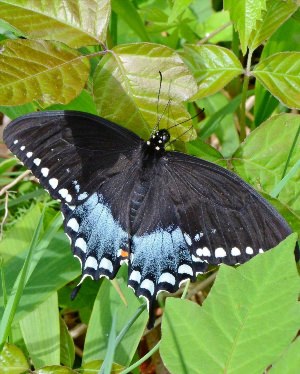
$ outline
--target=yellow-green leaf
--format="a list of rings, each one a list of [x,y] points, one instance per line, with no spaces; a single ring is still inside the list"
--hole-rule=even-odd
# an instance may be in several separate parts
[[[266,11],[263,12],[262,20],[257,21],[256,28],[252,31],[249,43],[249,48],[253,50],[257,48],[261,44],[275,32],[298,8],[298,6],[294,0],[288,0],[284,1],[280,0],[267,0],[267,6]]]
[[[34,0],[0,0],[0,10],[1,18],[6,21],[19,30],[26,36],[33,39],[40,39],[55,40],[63,42],[68,45],[76,48],[86,45],[94,45],[105,41],[107,28],[110,17],[110,0],[89,0],[88,2],[79,0],[66,1],[54,0],[50,1]]]
[[[116,47],[100,61],[94,75],[94,96],[97,109],[99,114],[104,117],[137,132],[141,137],[148,138],[159,119],[160,128],[167,128],[175,125],[171,131],[171,138],[179,138],[184,141],[192,139],[193,132],[186,130],[191,127],[191,122],[187,122],[190,118],[189,114],[182,103],[196,93],[197,88],[193,77],[180,57],[171,49],[162,45],[149,43],[137,43],[135,44],[121,45]],[[162,84],[159,102],[158,97],[160,80],[159,70],[162,74]],[[179,123],[186,121],[183,125]]]
[[[78,95],[83,88],[87,80],[89,73],[89,63],[88,59],[75,50],[68,47],[61,42],[38,41],[18,39],[20,40],[10,40],[2,44],[0,58],[0,105],[20,105],[35,100],[39,101],[42,105],[47,105],[55,103],[66,104]]]
[[[300,108],[300,52],[281,52],[270,56],[259,63],[254,69],[253,74],[267,90],[280,101],[289,108]]]
[[[184,48],[184,52],[182,56],[190,68],[193,73],[198,85],[198,93],[193,98],[193,100],[202,98],[213,94],[219,91],[235,77],[243,72],[243,68],[240,62],[233,52],[225,48],[213,45],[186,45]]]
[[[250,36],[252,32],[256,27],[256,22],[262,18],[262,11],[266,9],[266,0],[224,0],[224,9],[229,10],[231,19],[233,23],[236,30],[238,31],[240,39],[242,51],[245,56],[248,44]]]
[[[6,344],[0,354],[0,373],[5,374],[19,374],[23,373],[30,368],[28,363],[23,353],[17,346],[10,344]]]

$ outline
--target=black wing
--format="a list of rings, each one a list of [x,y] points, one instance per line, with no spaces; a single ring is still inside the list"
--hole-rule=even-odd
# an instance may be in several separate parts
[[[232,172],[200,159],[176,152],[168,152],[160,160],[156,167],[157,169],[152,178],[148,193],[141,207],[137,221],[141,223],[136,229],[132,244],[132,257],[129,270],[129,284],[138,294],[147,298],[151,305],[159,291],[164,290],[172,292],[177,290],[181,282],[187,279],[194,280],[197,274],[205,272],[208,266],[223,263],[231,265],[245,262],[254,256],[275,246],[291,233],[289,226],[273,207],[252,188]]]
[[[70,239],[74,255],[80,259],[84,276],[90,276],[95,279],[104,276],[112,279],[118,270],[122,261],[127,259],[127,254],[129,246],[129,226],[128,221],[129,199],[134,181],[137,177],[141,146],[143,141],[133,133],[102,118],[90,114],[72,111],[55,111],[35,113],[21,117],[10,123],[4,131],[4,140],[10,149],[33,173],[39,180],[43,187],[47,189],[53,198],[61,200],[64,219],[65,230]]]

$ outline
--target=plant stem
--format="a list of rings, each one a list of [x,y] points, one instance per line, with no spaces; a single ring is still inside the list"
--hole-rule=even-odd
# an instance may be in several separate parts
[[[134,364],[130,366],[120,373],[121,374],[126,374],[130,372],[134,369],[141,365],[144,362],[156,352],[159,348],[161,341],[159,341],[148,353],[139,360],[134,363]]]
[[[246,104],[247,94],[249,83],[250,76],[251,72],[251,62],[252,58],[253,50],[249,50],[247,58],[247,62],[244,79],[242,90],[241,106],[240,119],[240,141],[242,142],[246,137]]]

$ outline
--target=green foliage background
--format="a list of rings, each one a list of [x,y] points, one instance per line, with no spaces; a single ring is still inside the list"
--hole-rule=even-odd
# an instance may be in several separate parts
[[[175,148],[231,169],[252,185],[279,210],[296,233],[300,234],[300,149],[299,144],[300,122],[300,3],[295,0],[213,0],[69,0],[65,1],[21,0],[0,1],[0,111],[11,119],[36,110],[74,109],[100,115],[130,129],[146,139],[160,116],[162,126],[171,127],[171,135]],[[141,303],[126,286],[126,268],[122,268],[115,282],[126,301],[126,305],[112,284],[106,280],[97,283],[86,279],[76,300],[72,303],[68,296],[81,275],[79,265],[71,256],[69,245],[62,231],[58,205],[28,176],[14,183],[24,170],[14,158],[3,157],[0,164],[1,210],[2,216],[0,251],[1,260],[0,327],[0,373],[29,373],[31,363],[37,373],[139,372],[130,365],[139,358],[137,349],[147,323],[147,314],[141,307]],[[236,269],[221,266],[211,291],[201,307],[186,300],[169,298],[164,307],[160,352],[163,362],[171,373],[262,373],[268,366],[271,373],[296,373],[300,365],[300,344],[296,338],[300,317],[298,302],[299,280],[293,253],[296,235],[288,238],[275,249],[257,257]],[[71,311],[76,312],[80,321],[88,325],[82,357],[80,361],[64,319]],[[198,279],[204,296],[209,292],[209,274]],[[158,104],[159,70],[163,77],[160,99]],[[7,200],[4,192],[14,190]],[[170,100],[170,111],[163,111]]]

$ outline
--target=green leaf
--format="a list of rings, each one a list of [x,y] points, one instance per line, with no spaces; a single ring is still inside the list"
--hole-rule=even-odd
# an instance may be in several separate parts
[[[58,222],[54,221],[49,223],[49,226],[42,236],[40,241],[38,255],[41,257],[30,278],[26,285],[15,316],[14,321],[16,323],[39,304],[47,299],[52,293],[65,285],[80,275],[80,264],[71,256],[70,246],[65,234],[61,233],[56,234],[52,240],[47,243],[51,238],[52,232],[58,228],[61,223],[60,217]],[[6,277],[6,284],[9,293],[13,286],[15,279],[23,264],[26,252],[23,252],[13,258],[5,264],[4,269]],[[0,292],[0,316],[3,312],[3,296]],[[15,233],[16,237],[22,236],[22,231],[16,230]]]
[[[255,30],[257,22],[262,19],[262,13],[266,8],[266,0],[239,0],[238,2],[234,0],[224,0],[224,9],[229,10],[231,19],[233,23],[235,28],[239,34],[241,44],[241,48],[244,56],[246,53],[248,44],[252,31]]]
[[[141,302],[137,299],[132,290],[127,287],[126,282],[123,278],[118,278],[117,281],[122,293],[126,299],[127,305],[121,300],[120,296],[112,285],[110,281],[104,279],[96,299],[89,323],[84,349],[83,362],[86,363],[92,360],[105,358],[107,352],[108,340],[114,312],[118,310],[118,317],[116,327],[116,334],[118,335],[125,325],[135,313]],[[116,348],[115,352],[114,361],[119,364],[125,366],[129,365],[133,357],[145,327],[148,316],[145,310],[142,315],[138,318],[129,331],[124,337]]]
[[[38,370],[34,371],[34,374],[78,374],[78,371],[73,370],[67,367],[56,365],[52,365],[50,366],[46,366]]]
[[[300,38],[300,31],[299,22],[296,21],[293,16],[284,23],[271,37],[267,42],[262,52],[261,59],[263,59],[275,53],[285,51],[300,51],[300,43],[296,43],[294,42]],[[257,126],[268,118],[274,111],[274,110],[279,104],[278,100],[273,96],[257,81],[255,85],[255,96],[254,119],[255,125]],[[289,35],[288,38],[285,36]]]
[[[34,112],[36,109],[36,105],[32,103],[27,103],[27,104],[16,106],[0,106],[0,112],[5,114],[7,116],[12,120],[17,118],[28,113]]]
[[[262,60],[258,63],[253,71],[253,74],[266,89],[282,103],[290,108],[300,108],[300,52],[281,52],[268,57],[268,58]]]
[[[168,22],[171,23],[175,21],[189,6],[191,4],[192,0],[174,0],[172,10],[169,16]]]
[[[298,212],[293,211],[290,207],[277,199],[272,198],[271,196],[265,193],[260,192],[262,196],[272,204],[276,209],[285,219],[293,231],[298,233],[299,236],[300,234],[300,213]]]
[[[72,367],[75,359],[75,349],[74,342],[69,332],[66,324],[62,317],[59,319],[60,325],[60,362],[65,365],[71,367]],[[69,297],[70,299],[70,295],[69,293]]]
[[[261,373],[282,354],[296,334],[299,327],[299,306],[297,301],[299,290],[299,279],[294,256],[296,234],[290,236],[276,248],[254,258],[245,264],[235,269],[222,264],[216,280],[209,295],[201,307],[190,301],[168,298],[162,324],[162,339],[160,350],[163,361],[168,369],[173,373],[205,374],[210,373]]]
[[[249,135],[234,155],[232,161],[232,165],[235,171],[244,179],[251,184],[258,190],[269,194],[282,178],[283,171],[300,124],[300,116],[292,114],[282,114],[272,117]],[[293,176],[282,190],[278,199],[298,215],[300,214],[300,200],[298,199],[300,175],[300,169],[294,176]],[[299,139],[298,144],[295,148],[290,160],[287,172],[295,165],[300,158]]]
[[[196,25],[196,30],[197,34],[203,38],[208,36],[206,35],[210,35],[209,39],[209,43],[217,43],[226,41],[231,42],[232,40],[233,27],[230,21],[230,16],[228,11],[224,11],[220,12],[215,12],[207,18],[202,22]],[[215,33],[217,29],[219,32]]]
[[[211,115],[203,124],[203,126],[201,122],[200,133],[200,138],[204,140],[205,139],[207,138],[212,134],[219,129],[221,121],[227,116],[227,115],[232,114],[236,111],[239,106],[241,102],[241,94],[239,94],[231,100],[224,106]],[[253,94],[253,90],[249,90],[246,95],[249,96]]]
[[[298,9],[298,6],[294,0],[288,0],[284,1],[280,0],[267,0],[267,6],[265,11],[263,12],[262,19],[257,22],[256,27],[252,32],[249,43],[249,49],[255,49],[267,39]]]
[[[213,162],[221,166],[226,168],[227,163],[226,162],[223,158],[222,154],[219,152],[214,148],[200,139],[199,138],[186,144],[187,149],[189,154],[204,159],[208,161]]]
[[[84,89],[79,95],[66,105],[56,104],[52,105],[49,107],[47,107],[47,110],[78,110],[89,113],[98,115],[97,114],[97,112],[94,101],[90,93],[88,92]]]
[[[300,365],[300,338],[297,338],[288,348],[286,352],[284,352],[284,354],[272,367],[270,371],[270,374],[294,374],[298,372]]]
[[[28,248],[33,235],[36,228],[36,224],[40,217],[40,208],[36,205],[29,209],[26,213],[22,218],[18,220],[16,224],[9,230],[5,233],[5,237],[1,240],[0,245],[0,255],[4,262],[5,262],[16,257],[26,249]],[[22,233],[22,235],[19,234]]]
[[[205,119],[199,123],[199,134],[201,139],[203,140],[207,138],[207,134],[215,133],[220,143],[220,151],[225,159],[231,157],[238,147],[240,143],[234,119],[234,112],[238,107],[240,100],[239,94],[232,100],[227,98],[220,92],[215,94],[197,101],[197,105],[205,110]]]
[[[130,0],[112,0],[112,10],[125,21],[132,30],[134,30],[137,35],[144,41],[150,41],[150,40],[143,22],[139,14],[133,4]]]
[[[101,116],[126,127],[147,139],[160,117],[160,128],[167,128],[177,124],[171,131],[171,137],[175,138],[180,137],[180,140],[190,140],[191,133],[181,136],[190,126],[188,122],[183,124],[179,123],[190,120],[190,116],[182,103],[196,93],[196,85],[193,77],[179,56],[171,49],[162,45],[146,43],[136,43],[138,44],[121,45],[116,47],[100,61],[94,75],[94,98],[98,112]],[[160,97],[158,106],[159,78],[159,70],[162,74],[162,84]],[[110,98],[117,97],[117,102]]]
[[[201,98],[216,93],[226,85],[234,78],[243,72],[243,68],[240,62],[234,54],[233,52],[225,48],[213,45],[184,45],[184,52],[182,56],[194,75],[198,85],[198,93],[193,96],[193,100]]]
[[[31,312],[21,319],[20,324],[23,337],[28,351],[35,368],[39,368],[46,365],[59,365],[60,361],[60,334],[58,306],[57,297],[57,293],[51,293],[53,294]]]
[[[6,305],[4,309],[3,316],[0,322],[0,351],[1,351],[8,337],[14,317],[15,315],[21,298],[26,284],[37,262],[38,254],[38,240],[41,233],[43,223],[44,213],[44,208],[43,210],[33,235],[31,241],[25,260],[22,267],[15,280]]]
[[[61,41],[70,46],[76,48],[86,45],[98,44],[106,41],[106,33],[110,15],[110,0],[89,0],[88,4],[79,0],[64,2],[57,0],[46,2],[27,0],[0,0],[0,8],[1,18],[20,30],[27,37],[33,39],[44,39]]]
[[[80,374],[93,374],[98,373],[99,369],[100,369],[103,362],[104,361],[99,360],[95,360],[93,361],[89,361],[89,362],[84,364],[80,369]],[[124,367],[120,365],[114,363],[112,366],[111,374],[122,374],[122,372],[124,369]]]
[[[17,346],[7,343],[0,354],[0,372],[3,374],[21,374],[30,369],[30,366],[27,361],[23,353]]]
[[[2,45],[2,52],[0,55],[0,83],[1,87],[0,98],[0,105],[18,105],[27,103],[33,100],[37,100],[43,105],[48,105],[52,103],[60,103],[64,104],[69,102],[80,93],[86,83],[89,73],[89,62],[87,58],[81,55],[76,51],[59,42],[38,41],[18,39],[19,40],[9,40]]]

